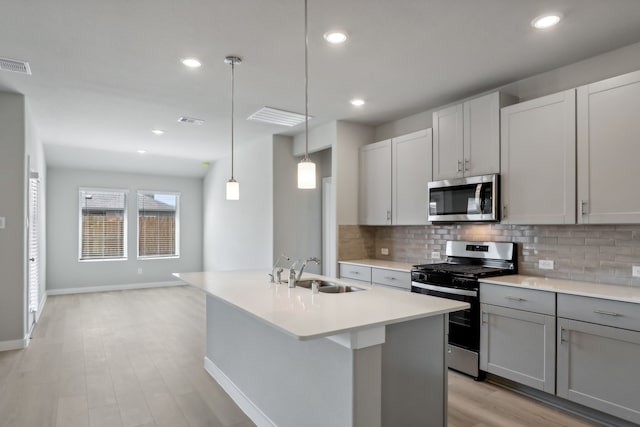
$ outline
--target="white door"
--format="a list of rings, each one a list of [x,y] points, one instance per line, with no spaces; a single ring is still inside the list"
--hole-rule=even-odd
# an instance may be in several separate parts
[[[322,233],[323,237],[322,242],[323,253],[322,258],[322,274],[329,277],[336,277],[336,267],[337,263],[336,254],[336,240],[335,209],[333,185],[331,176],[322,179],[322,201],[323,205],[322,210]]]
[[[27,319],[29,333],[36,321],[36,314],[38,310],[40,281],[39,266],[39,179],[36,177],[30,177],[29,182],[28,244],[28,286],[27,311],[28,315]]]

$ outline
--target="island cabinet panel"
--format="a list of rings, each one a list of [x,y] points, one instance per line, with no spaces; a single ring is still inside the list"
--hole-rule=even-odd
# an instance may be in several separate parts
[[[513,224],[575,224],[576,172],[575,88],[566,91],[506,107],[501,110],[501,177],[502,223]]]
[[[637,365],[640,358],[640,332],[606,326],[580,321],[558,318],[557,395],[569,400],[604,412],[636,424],[640,424],[640,372]]]
[[[485,371],[548,393],[555,393],[555,337],[556,333],[555,302],[555,293],[504,286],[481,283],[480,295],[481,309],[480,368]]]
[[[578,88],[577,108],[578,150],[578,223],[640,223],[640,169],[637,161],[640,156],[640,72],[635,72],[584,86]]]

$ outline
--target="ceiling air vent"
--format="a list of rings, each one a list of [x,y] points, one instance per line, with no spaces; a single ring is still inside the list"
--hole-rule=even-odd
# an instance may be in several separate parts
[[[204,120],[185,116],[183,116],[178,119],[178,122],[183,123],[197,125],[202,125],[204,122]]]
[[[6,58],[0,58],[0,70],[20,73],[30,75],[32,74],[30,68],[29,63],[27,62]]]
[[[268,123],[292,127],[304,122],[304,114],[302,114],[286,111],[270,107],[264,107],[251,115],[247,120],[258,121]],[[310,115],[309,119],[313,118]]]

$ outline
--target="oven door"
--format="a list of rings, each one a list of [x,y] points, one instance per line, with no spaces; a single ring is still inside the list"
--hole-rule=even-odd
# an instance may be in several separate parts
[[[469,303],[471,307],[465,310],[449,313],[449,343],[474,352],[479,352],[480,336],[480,307],[477,289],[464,289],[445,287],[428,283],[412,282],[412,292],[417,293],[465,302]]]

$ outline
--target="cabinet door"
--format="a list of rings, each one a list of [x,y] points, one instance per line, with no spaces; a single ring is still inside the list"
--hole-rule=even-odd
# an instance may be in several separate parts
[[[392,139],[392,194],[393,198],[392,207],[392,224],[397,225],[427,225],[428,189],[428,182],[432,180],[432,129],[428,129]]]
[[[640,154],[640,72],[635,72],[578,88],[578,223],[640,223],[640,169],[637,162]]]
[[[501,132],[501,170],[502,222],[510,224],[575,224],[575,160],[576,156],[575,121],[575,89],[567,91],[510,106],[502,109]]]
[[[433,171],[435,181],[454,178],[463,176],[463,105],[459,104],[433,113]]]
[[[500,172],[500,92],[496,92],[464,102],[464,121],[464,161],[463,168],[465,176],[471,176],[491,174]]]
[[[482,317],[480,351],[480,368],[485,371],[549,393],[555,393],[555,316],[546,315],[485,304],[481,304]]]
[[[360,188],[359,195],[360,199],[359,212],[360,224],[365,225],[391,225],[391,140],[386,140],[380,142],[363,146],[360,150]]]
[[[640,399],[638,394],[640,385],[640,371],[637,367],[640,356],[640,332],[633,331],[566,319],[558,318],[557,395],[567,399],[635,423],[640,424]]]

